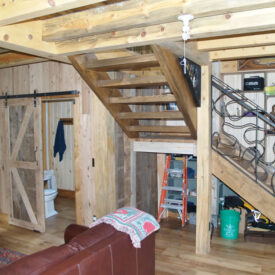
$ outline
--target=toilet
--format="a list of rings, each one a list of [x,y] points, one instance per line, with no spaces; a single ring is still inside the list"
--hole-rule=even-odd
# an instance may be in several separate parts
[[[55,209],[54,204],[54,200],[57,196],[58,192],[57,190],[56,179],[54,174],[54,170],[45,170],[44,173],[44,181],[47,181],[48,183],[48,188],[45,188],[44,190],[45,210],[45,218],[48,218],[54,215],[58,214],[58,213]]]

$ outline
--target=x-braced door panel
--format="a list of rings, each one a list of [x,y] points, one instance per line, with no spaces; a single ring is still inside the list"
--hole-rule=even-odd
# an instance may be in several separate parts
[[[7,144],[8,142],[7,155],[8,160],[7,177],[7,181],[9,184],[10,194],[9,217],[9,223],[26,228],[44,232],[45,228],[44,200],[42,160],[41,103],[41,99],[36,99],[36,105],[32,99],[11,99],[8,103],[6,114]]]

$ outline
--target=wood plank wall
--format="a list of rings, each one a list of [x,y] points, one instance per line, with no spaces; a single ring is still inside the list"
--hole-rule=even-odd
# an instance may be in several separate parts
[[[79,144],[78,166],[81,167],[80,175],[82,186],[82,191],[81,198],[82,204],[80,207],[82,215],[77,221],[87,225],[91,222],[93,215],[101,216],[114,209],[116,205],[114,161],[114,145],[111,143],[114,138],[114,122],[112,118],[103,106],[95,98],[92,92],[76,72],[72,66],[54,62],[45,62],[41,63],[10,68],[0,70],[0,94],[7,92],[10,94],[32,93],[35,88],[39,92],[49,92],[71,90],[79,90],[81,93],[80,97],[79,124]],[[5,195],[7,186],[3,180],[3,160],[1,156],[5,134],[1,129],[3,115],[4,109],[0,110],[0,162],[0,192],[0,212],[7,213],[8,202]],[[97,164],[93,169],[92,162],[93,156]],[[107,173],[101,169],[101,165],[104,161],[103,169],[108,169]],[[99,196],[94,192],[101,192]],[[104,185],[104,189],[100,188]],[[93,181],[96,180],[96,185]]]

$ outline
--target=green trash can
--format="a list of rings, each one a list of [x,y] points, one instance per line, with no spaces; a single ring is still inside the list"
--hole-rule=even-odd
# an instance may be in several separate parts
[[[221,210],[220,214],[221,224],[221,237],[227,239],[238,239],[239,229],[240,213],[236,211],[232,210]]]

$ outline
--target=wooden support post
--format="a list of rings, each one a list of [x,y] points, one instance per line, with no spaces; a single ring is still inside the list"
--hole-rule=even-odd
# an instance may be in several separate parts
[[[81,152],[81,147],[80,116],[80,103],[79,98],[75,98],[74,111],[74,121],[78,122],[74,124],[74,171],[75,193],[76,215],[76,223],[79,224],[84,224],[83,209],[83,204],[82,183],[82,173]]]
[[[165,166],[165,154],[162,154],[158,153],[157,156],[157,167],[158,183],[158,205],[159,207],[161,193],[161,189],[162,185],[164,172]]]
[[[201,102],[201,106],[198,110],[198,119],[197,162],[197,201],[196,234],[196,254],[207,254],[210,250],[210,230],[209,225],[211,213],[211,186],[212,182],[211,173],[211,65],[208,66],[202,66],[202,76],[201,81],[202,87]]]
[[[131,185],[131,206],[136,207],[136,153],[133,149],[133,141],[131,141],[130,144],[130,150],[131,148],[130,154],[131,168],[130,172],[131,176],[130,175]]]

